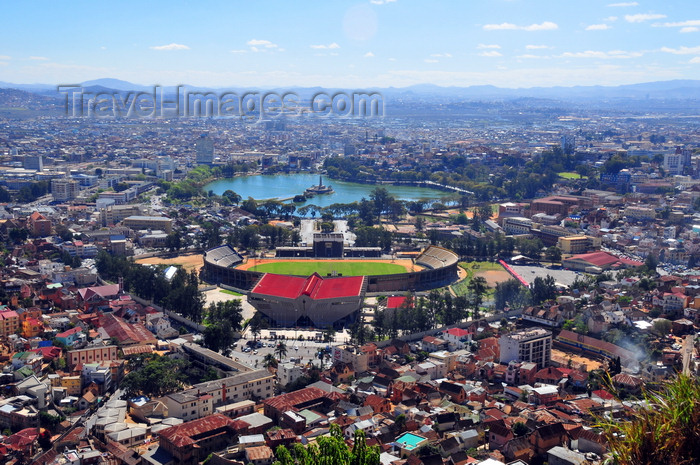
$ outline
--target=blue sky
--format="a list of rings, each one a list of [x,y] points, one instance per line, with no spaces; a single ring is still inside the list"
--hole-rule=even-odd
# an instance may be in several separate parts
[[[3,3],[0,33],[0,82],[65,84],[106,77],[117,78],[148,85],[188,84],[219,87],[248,86],[329,86],[351,88],[405,86],[424,83],[451,86],[490,84],[505,87],[612,85],[672,79],[700,79],[700,1],[493,0],[420,1],[416,0],[316,1],[203,1],[193,2],[171,1],[122,1],[110,6],[95,2],[20,1]]]

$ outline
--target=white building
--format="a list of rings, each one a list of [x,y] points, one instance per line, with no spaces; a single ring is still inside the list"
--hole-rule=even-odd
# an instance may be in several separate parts
[[[79,182],[71,179],[53,179],[51,182],[51,187],[52,195],[55,201],[67,201],[72,200],[78,197],[80,190]]]
[[[499,340],[500,350],[500,363],[508,364],[512,361],[531,362],[535,363],[541,368],[547,366],[551,360],[552,334],[551,332],[541,328],[535,328],[502,335]]]
[[[302,368],[292,363],[279,363],[277,370],[277,376],[279,384],[283,386],[293,382],[303,376],[304,372],[303,372]]]

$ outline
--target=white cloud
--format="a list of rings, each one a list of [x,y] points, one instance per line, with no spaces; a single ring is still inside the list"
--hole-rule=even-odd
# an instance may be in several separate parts
[[[338,49],[341,47],[335,42],[334,42],[330,44],[325,44],[311,45],[310,47],[314,49]]]
[[[656,23],[652,25],[655,27],[687,27],[700,26],[700,20],[687,20],[685,21],[678,22],[674,22]]]
[[[394,62],[397,61],[396,58],[390,57],[392,58],[388,58],[388,61]]]
[[[603,30],[611,29],[610,25],[604,24],[594,24],[587,26],[585,29],[586,31]]]
[[[677,49],[666,47],[662,47],[661,50],[663,52],[679,55],[692,54],[700,54],[700,46],[692,47],[681,46]]]
[[[632,7],[637,6],[640,4],[637,2],[621,2],[619,3],[614,3],[606,5],[609,7]]]
[[[613,22],[617,21],[618,17],[616,16],[610,16],[608,17],[603,19],[603,21],[612,22]]]
[[[700,55],[699,57],[695,57],[690,60],[689,63],[697,64],[700,63]]]
[[[370,51],[365,54],[364,55],[365,58],[370,58],[375,57],[374,53]]]
[[[494,50],[490,51],[486,51],[479,53],[479,56],[486,57],[499,57],[503,55],[499,52]]]
[[[632,23],[639,23],[644,22],[650,20],[662,19],[667,16],[663,14],[656,14],[646,13],[648,14],[643,14],[625,15],[625,21]]]
[[[582,52],[566,52],[559,56],[565,58],[588,58],[611,59],[622,59],[635,58],[643,56],[643,52],[631,52],[619,50],[607,51],[609,52],[601,51],[593,51],[590,50]]]
[[[525,49],[530,50],[549,49],[553,48],[553,47],[546,45],[526,45]]]
[[[689,33],[696,32],[700,31],[700,28],[692,26],[693,27],[684,27],[679,30],[680,33]]]
[[[163,51],[184,50],[189,50],[190,48],[189,46],[181,44],[173,43],[170,44],[158,46],[154,46],[150,47],[151,49],[159,51]]]
[[[523,29],[527,31],[553,30],[554,30],[558,29],[558,25],[555,23],[547,21],[544,22],[540,24],[533,24],[529,26],[524,27]]]
[[[2,55],[0,55],[0,60],[10,60],[11,58],[10,56]]]
[[[29,60],[40,61],[47,61],[48,59],[47,57],[39,56],[31,56],[30,55]]]
[[[435,54],[431,54],[430,56],[434,58],[452,58],[452,54],[448,53],[437,53]]]
[[[510,23],[504,23],[506,22],[499,24],[487,24],[483,26],[484,31],[485,30],[516,30],[519,28],[517,25]]]
[[[396,0],[370,0],[370,3],[377,5],[379,5],[391,3],[398,1]]]
[[[547,56],[528,54],[523,54],[525,55],[520,55],[515,58],[524,59],[546,59],[551,58]]]
[[[261,46],[267,48],[278,48],[278,45],[273,43],[268,40],[252,39],[247,42],[248,46],[254,47]]]
[[[548,21],[546,21],[539,24],[533,24],[526,26],[520,26],[510,23],[505,22],[500,24],[487,24],[483,26],[483,30],[516,30],[533,31],[550,30],[554,30],[558,29],[558,24]]]
[[[477,47],[477,49],[501,49],[501,47],[500,45],[492,44],[479,44]]]

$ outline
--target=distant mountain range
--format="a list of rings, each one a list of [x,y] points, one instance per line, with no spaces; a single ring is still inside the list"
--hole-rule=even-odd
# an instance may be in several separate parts
[[[214,88],[183,85],[187,92],[213,92],[217,94],[232,92],[239,94],[259,91],[296,92],[303,101],[320,92],[331,94],[339,91],[348,92],[380,92],[384,98],[388,115],[420,117],[453,115],[468,117],[509,113],[516,116],[531,109],[548,111],[550,116],[566,114],[573,109],[598,110],[619,114],[624,113],[640,114],[649,111],[700,115],[700,80],[670,80],[617,86],[594,86],[507,88],[485,85],[462,87],[443,87],[431,84],[423,84],[400,88],[391,87],[385,88],[350,89],[314,87],[289,87],[285,88],[225,87]],[[0,92],[0,107],[16,108],[20,107],[35,108],[35,96],[51,99],[55,105],[64,106],[66,94],[58,92],[57,86],[46,84],[17,84],[0,82],[0,89],[17,89]],[[126,100],[130,92],[153,92],[154,87],[136,84],[118,79],[104,78],[75,84],[85,92],[96,93],[119,93]],[[169,99],[175,93],[175,86],[163,86],[162,91]],[[26,92],[25,98],[7,92]]]
[[[617,86],[594,86],[507,88],[485,85],[461,87],[454,86],[444,87],[431,84],[422,84],[401,88],[367,88],[370,90],[384,93],[388,95],[398,95],[418,97],[442,97],[472,100],[513,99],[524,98],[538,98],[562,100],[601,99],[700,99],[700,80],[670,80]],[[153,90],[153,86],[146,86],[111,78],[104,78],[76,84],[88,90],[97,91],[116,91],[123,92],[136,91],[147,92]],[[43,84],[17,84],[0,81],[0,88],[12,88],[45,95],[59,95],[55,85]],[[282,88],[266,87],[200,87],[183,84],[189,91],[207,91],[216,92],[226,91],[237,92],[261,90],[282,90]],[[287,87],[284,91],[295,91],[302,95],[309,95],[321,91],[337,91],[350,89],[314,87]],[[167,94],[173,93],[176,86],[162,86]]]

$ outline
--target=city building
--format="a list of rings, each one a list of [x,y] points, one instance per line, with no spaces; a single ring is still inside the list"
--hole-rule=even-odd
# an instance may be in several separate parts
[[[253,400],[266,399],[273,395],[274,375],[264,369],[241,373],[217,380],[197,384],[189,389],[165,396],[162,401],[168,408],[169,416],[189,421],[207,416],[215,412],[217,407],[239,402],[245,400]]]
[[[213,139],[207,135],[203,135],[195,142],[196,158],[196,164],[206,164],[211,165],[214,161],[214,146]]]
[[[551,332],[541,328],[535,328],[511,333],[503,335],[499,338],[500,354],[500,363],[508,364],[512,361],[536,363],[541,368],[547,366],[551,360],[552,334]]]
[[[601,245],[601,240],[600,238],[583,235],[575,235],[571,236],[558,237],[557,245],[563,254],[580,254],[600,249]]]
[[[25,155],[22,159],[22,168],[29,170],[34,170],[39,172],[43,171],[43,155]]]
[[[52,224],[51,220],[50,220],[40,213],[35,211],[30,215],[29,219],[30,231],[32,236],[39,237],[45,237],[51,235]]]
[[[213,414],[193,421],[170,427],[159,432],[159,444],[175,461],[179,465],[194,465],[206,459],[211,453],[219,451],[234,443],[239,430],[244,429],[244,425],[222,414]]]
[[[80,190],[80,185],[77,180],[69,179],[63,178],[65,179],[55,179],[51,180],[51,192],[54,200],[63,202],[72,200],[78,197]]]
[[[172,219],[166,217],[150,216],[130,216],[123,219],[122,223],[123,225],[135,230],[147,229],[156,230],[160,230],[169,233],[172,231]]]
[[[96,346],[75,350],[68,351],[67,356],[67,363],[69,368],[73,368],[78,365],[97,362],[117,360],[118,358],[118,348],[114,344],[109,346]]]

